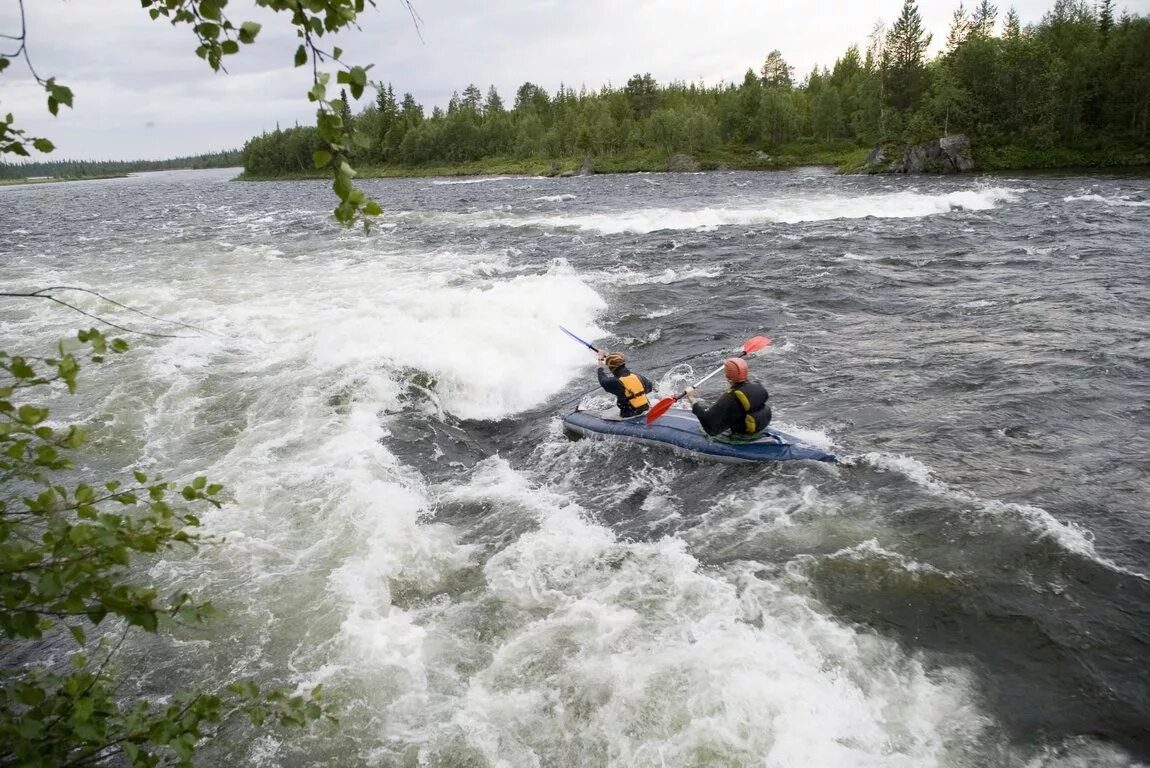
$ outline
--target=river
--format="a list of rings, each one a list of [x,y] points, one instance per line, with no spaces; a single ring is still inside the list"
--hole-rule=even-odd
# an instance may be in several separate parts
[[[209,753],[210,764],[424,766],[1132,766],[1150,758],[1150,179],[1100,176],[840,177],[816,168],[785,172],[364,181],[386,210],[370,236],[334,225],[328,183],[233,183],[228,171],[155,173],[114,180],[0,189],[0,282],[11,290],[83,285],[149,314],[204,329],[163,324],[77,292],[56,295],[119,324],[176,337],[129,336],[130,352],[82,373],[79,396],[54,404],[54,416],[89,422],[93,441],[82,463],[93,474],[140,469],[182,479],[203,472],[226,486],[227,505],[202,517],[218,544],[149,565],[148,577],[165,588],[195,586],[223,612],[208,626],[135,639],[121,653],[144,696],[244,677],[287,686],[323,685],[341,720],[302,732],[255,733],[235,725]],[[667,394],[702,376],[754,334],[774,339],[750,366],[771,392],[775,426],[843,457],[842,464],[717,465],[635,445],[565,438],[556,418],[579,402],[609,402],[593,392],[595,356],[559,332],[559,324],[616,351]],[[3,302],[0,349],[42,353],[89,320],[49,302]]]

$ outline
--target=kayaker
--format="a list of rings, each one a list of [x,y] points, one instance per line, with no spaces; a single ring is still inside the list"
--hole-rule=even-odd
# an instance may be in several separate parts
[[[654,386],[646,377],[630,372],[626,365],[625,355],[619,353],[600,353],[598,361],[600,366],[597,370],[598,380],[603,389],[616,396],[621,418],[626,418],[645,413],[650,405],[646,394],[654,390]]]
[[[752,437],[758,434],[771,422],[771,409],[768,404],[769,394],[764,386],[756,381],[748,381],[749,369],[746,361],[741,358],[729,358],[724,363],[724,373],[731,387],[709,408],[698,402],[693,386],[686,389],[685,396],[691,404],[692,409],[706,433],[713,436],[728,431],[736,437]]]

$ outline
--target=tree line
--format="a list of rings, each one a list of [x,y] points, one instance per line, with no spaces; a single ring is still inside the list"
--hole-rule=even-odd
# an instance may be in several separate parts
[[[877,23],[862,46],[853,45],[830,67],[817,67],[800,82],[779,50],[771,51],[757,70],[749,69],[739,83],[658,83],[648,74],[634,74],[621,89],[608,85],[594,91],[561,85],[553,94],[529,81],[520,86],[508,106],[493,85],[484,92],[473,83],[428,114],[409,91],[398,97],[390,84],[380,88],[375,102],[354,116],[343,98],[344,120],[352,123],[360,139],[350,158],[358,165],[420,165],[461,163],[493,158],[612,157],[685,152],[703,156],[725,149],[773,149],[798,140],[830,145],[872,146],[882,142],[915,142],[959,132],[969,134],[976,147],[1144,147],[1150,134],[1150,18],[1114,11],[1113,1],[1057,0],[1039,22],[1024,26],[1012,7],[1003,15],[987,0],[968,10],[961,2],[953,14],[944,49],[934,58],[926,57],[932,41],[913,0],[904,0],[899,16],[890,27]],[[263,134],[248,141],[243,150],[244,171],[253,176],[310,172],[325,143],[314,128],[300,127]]]
[[[150,171],[239,167],[243,161],[242,150],[229,150],[198,155],[161,160],[107,161],[72,161],[68,160],[0,163],[0,178],[24,178],[47,177],[78,179]]]

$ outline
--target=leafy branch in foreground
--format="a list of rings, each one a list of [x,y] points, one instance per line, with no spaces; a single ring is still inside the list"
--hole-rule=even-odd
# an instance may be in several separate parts
[[[334,211],[335,219],[348,226],[361,221],[367,231],[371,217],[382,214],[381,206],[353,184],[356,172],[349,162],[354,147],[367,147],[369,139],[356,137],[350,121],[344,119],[345,101],[327,95],[332,73],[319,71],[321,66],[335,65],[337,85],[346,86],[357,100],[369,85],[368,72],[372,67],[344,63],[340,49],[322,50],[318,42],[326,35],[358,27],[357,20],[369,2],[374,8],[374,0],[254,0],[256,6],[287,15],[300,41],[292,60],[297,68],[312,63],[312,85],[306,96],[317,106],[316,125],[328,148],[314,152],[315,167],[332,169],[333,189],[340,201]],[[153,20],[167,19],[174,25],[190,25],[198,43],[194,53],[206,61],[213,71],[226,71],[225,58],[239,53],[242,46],[254,43],[262,27],[254,21],[235,22],[225,13],[229,0],[139,0]],[[72,107],[73,91],[50,78],[42,78],[33,67],[27,48],[27,26],[23,0],[18,0],[20,15],[20,35],[0,35],[18,46],[12,53],[0,51],[0,74],[15,60],[22,58],[35,79],[48,93],[48,110],[56,116],[60,105]],[[30,137],[14,125],[14,117],[10,114],[0,121],[0,155],[11,154],[29,156],[27,144],[43,154],[54,151],[54,144],[45,138]],[[418,28],[418,18],[409,0],[400,0],[410,13]]]
[[[319,40],[328,34],[355,27],[368,2],[374,7],[374,0],[254,0],[257,6],[288,15],[300,42],[294,56],[294,66],[300,67],[311,63],[313,85],[306,95],[317,107],[316,126],[328,148],[314,152],[313,161],[316,168],[332,168],[333,190],[341,201],[334,211],[336,219],[347,226],[361,220],[369,230],[369,218],[383,213],[380,206],[354,185],[355,171],[349,161],[354,146],[366,147],[370,142],[369,137],[356,137],[351,122],[343,117],[347,104],[341,99],[328,96],[331,73],[319,71],[322,65],[336,65],[336,83],[349,89],[353,98],[358,100],[368,85],[368,71],[373,67],[348,64],[342,60],[343,51],[337,47],[328,51],[320,48]],[[253,43],[261,28],[259,24],[248,21],[237,25],[224,13],[229,0],[140,0],[153,19],[166,18],[173,24],[190,24],[199,41],[196,53],[216,71],[222,70],[225,57],[239,52],[241,45]],[[401,0],[415,18],[410,0]]]
[[[0,766],[87,766],[126,761],[132,766],[190,765],[195,749],[232,718],[244,714],[255,724],[303,725],[324,715],[320,688],[305,696],[262,690],[253,682],[235,683],[218,692],[182,691],[163,701],[126,699],[113,661],[120,643],[110,644],[106,621],[121,629],[121,642],[129,631],[157,632],[163,624],[197,625],[213,614],[212,605],[180,590],[162,598],[154,586],[142,582],[139,560],[179,549],[194,551],[204,540],[195,530],[201,523],[192,510],[195,505],[219,506],[222,487],[199,476],[183,486],[136,471],[132,481],[77,479],[70,453],[84,444],[82,428],[50,426],[48,407],[28,400],[31,393],[63,389],[74,393],[82,363],[99,363],[129,346],[92,328],[78,333],[79,349],[60,344],[53,358],[16,357],[0,350],[0,635],[5,639],[5,665],[0,671]]]

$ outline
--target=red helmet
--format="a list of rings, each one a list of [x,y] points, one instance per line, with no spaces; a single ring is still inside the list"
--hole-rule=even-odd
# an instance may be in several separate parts
[[[724,363],[724,372],[727,379],[732,383],[736,383],[745,382],[748,377],[749,369],[745,360],[741,358],[729,358]]]

